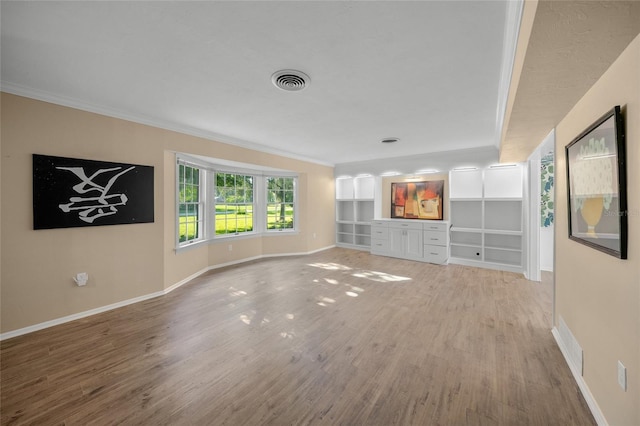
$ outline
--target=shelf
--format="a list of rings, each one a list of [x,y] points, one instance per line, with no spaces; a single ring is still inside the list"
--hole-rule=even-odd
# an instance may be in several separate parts
[[[371,239],[370,235],[356,235],[355,238],[355,244],[357,245],[369,247],[371,246]]]
[[[355,217],[357,222],[372,222],[374,215],[374,200],[355,200]]]
[[[484,258],[485,262],[488,262],[513,266],[522,266],[522,251],[515,251],[503,250],[491,248],[485,248],[484,254]]]
[[[517,252],[521,253],[523,251],[519,249],[507,248],[503,247],[499,247],[489,246],[485,245],[485,249],[498,250],[510,252]]]
[[[522,250],[522,239],[521,235],[496,234],[490,233],[485,233],[485,239],[484,241],[485,247],[490,248],[502,249],[511,250]]]
[[[485,229],[485,234],[501,235],[505,235],[522,236],[524,232],[520,231],[511,231],[496,229]]]
[[[479,244],[471,244],[455,242],[452,242],[451,245],[452,246],[466,247],[473,248],[481,249],[483,245]]]
[[[465,231],[452,230],[450,236],[452,244],[458,244],[472,246],[482,246],[482,233],[477,231],[473,231],[469,232]]]
[[[484,226],[485,230],[522,231],[522,200],[505,200],[497,201],[485,201],[484,206]]]
[[[338,233],[337,236],[337,242],[340,243],[353,244],[354,242],[354,237],[352,234],[348,234]]]
[[[370,236],[371,234],[371,226],[367,224],[357,224],[355,225],[355,229],[354,231],[356,235],[365,235]]]
[[[451,210],[450,214],[451,218],[451,222],[454,228],[463,228],[482,229],[482,210],[483,206],[481,198],[480,200],[466,201],[451,201]]]
[[[461,232],[476,233],[480,234],[484,231],[482,229],[476,228],[471,228],[455,227],[450,228],[451,232]]]
[[[474,247],[461,245],[451,244],[450,247],[450,256],[453,257],[471,260],[482,260],[482,249],[479,247]]]
[[[337,226],[337,232],[340,233],[353,233],[354,231],[354,225],[352,224],[342,223],[338,223]]]
[[[336,201],[336,217],[337,221],[348,221],[353,222],[355,217],[354,216],[354,209],[352,201]]]

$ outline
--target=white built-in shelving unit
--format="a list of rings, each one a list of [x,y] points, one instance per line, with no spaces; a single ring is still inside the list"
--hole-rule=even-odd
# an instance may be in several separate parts
[[[337,178],[336,183],[336,242],[337,246],[366,250],[370,250],[371,244],[371,223],[374,217],[374,201],[375,179],[371,176],[351,178]]]
[[[524,271],[523,197],[523,168],[520,164],[511,166],[490,168],[483,170],[450,171],[450,213],[451,217],[450,252],[449,262],[452,263],[518,272]]]

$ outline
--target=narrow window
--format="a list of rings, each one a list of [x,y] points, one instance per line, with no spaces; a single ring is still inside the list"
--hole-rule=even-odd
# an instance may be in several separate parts
[[[295,178],[291,177],[266,177],[267,185],[266,184],[267,193],[266,214],[267,222],[267,231],[290,229],[295,229]]]
[[[219,172],[215,176],[215,234],[218,235],[247,233],[254,231],[254,199],[253,192],[254,176]]]
[[[194,167],[183,164],[178,164],[178,240],[181,245],[187,244],[202,239],[204,230],[204,212],[202,196],[201,176],[201,172],[199,168]]]

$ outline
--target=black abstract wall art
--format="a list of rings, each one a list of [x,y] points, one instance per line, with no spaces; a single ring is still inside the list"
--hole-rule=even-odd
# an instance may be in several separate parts
[[[33,154],[33,229],[44,229],[95,226],[154,222],[154,168],[150,166],[107,162]]]

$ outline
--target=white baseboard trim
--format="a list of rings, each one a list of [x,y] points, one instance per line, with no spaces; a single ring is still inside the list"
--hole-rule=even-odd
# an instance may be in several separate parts
[[[524,277],[524,271],[523,267],[513,266],[488,262],[471,260],[453,257],[449,257],[448,262],[449,264],[453,264],[480,268],[510,272],[523,274]]]
[[[16,330],[7,332],[0,334],[0,341],[26,334],[44,329],[76,320],[108,311],[164,295],[164,291],[160,291],[149,294],[118,302],[108,305],[77,313],[41,323],[26,327]]]
[[[553,336],[565,359],[588,406],[596,422],[600,426],[607,426],[609,425],[595,399],[590,391],[588,386],[584,380],[582,375],[577,366],[572,363],[569,354],[569,350],[565,345],[556,326],[551,331]]]
[[[303,253],[272,254],[256,256],[210,266],[199,271],[191,275],[163,290],[149,294],[140,296],[93,309],[62,317],[19,329],[0,334],[0,341],[30,333],[51,327],[87,317],[157,297],[165,295],[187,283],[201,275],[212,270],[243,263],[264,258],[283,257],[305,255],[309,255],[335,247],[334,245]]]

